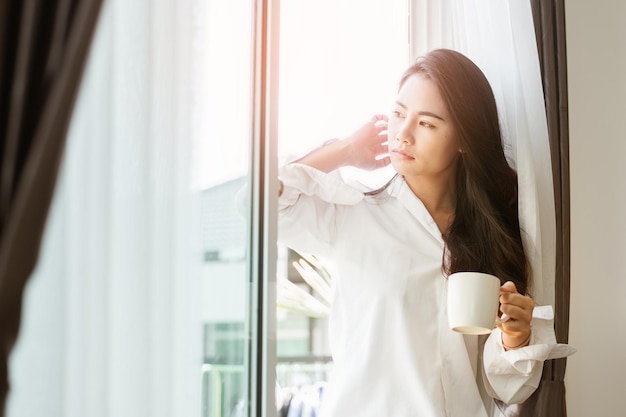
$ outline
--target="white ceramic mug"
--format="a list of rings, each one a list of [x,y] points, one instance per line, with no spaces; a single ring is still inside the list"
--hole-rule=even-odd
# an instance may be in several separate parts
[[[500,279],[493,275],[477,272],[458,272],[448,276],[447,310],[449,325],[452,330],[466,334],[489,334],[495,326],[508,320],[507,315],[502,315],[501,320],[496,320],[499,308],[500,285]]]

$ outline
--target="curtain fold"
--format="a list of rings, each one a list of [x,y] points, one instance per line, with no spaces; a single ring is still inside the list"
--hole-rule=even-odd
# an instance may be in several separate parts
[[[4,1],[0,3],[0,129],[2,135],[0,177],[0,416],[5,416],[5,404],[9,389],[8,359],[19,333],[24,289],[37,262],[41,240],[65,143],[65,138],[89,48],[101,5],[101,0],[81,1],[62,0],[58,1]]]

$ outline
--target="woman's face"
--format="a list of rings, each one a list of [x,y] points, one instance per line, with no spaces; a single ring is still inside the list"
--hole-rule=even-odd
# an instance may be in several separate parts
[[[459,157],[459,144],[452,125],[447,108],[436,85],[429,79],[420,74],[416,74],[409,77],[400,89],[388,124],[388,146],[392,164],[396,171],[403,176],[409,183],[412,179],[432,177],[443,180],[454,178],[457,158]]]

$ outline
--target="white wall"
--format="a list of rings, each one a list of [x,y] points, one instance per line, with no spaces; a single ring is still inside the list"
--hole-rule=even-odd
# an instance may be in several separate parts
[[[580,350],[568,360],[566,380],[568,417],[625,416],[624,397],[626,369],[626,303],[623,298],[626,294],[626,32],[626,3],[622,0],[565,0],[566,12],[569,89],[571,196],[572,269],[570,343]]]

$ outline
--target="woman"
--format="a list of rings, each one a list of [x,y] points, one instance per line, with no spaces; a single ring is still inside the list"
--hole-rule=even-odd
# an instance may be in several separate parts
[[[487,79],[476,65],[460,53],[440,48],[419,59],[401,78],[397,99],[389,118],[379,114],[346,139],[332,141],[281,169],[281,194],[279,200],[279,235],[281,242],[300,252],[314,254],[331,262],[333,273],[333,298],[329,332],[335,369],[320,412],[322,417],[369,416],[415,417],[448,416],[478,417],[500,415],[493,398],[502,404],[521,403],[537,389],[545,357],[534,357],[533,344],[554,343],[550,320],[533,320],[534,301],[525,293],[529,287],[529,269],[521,239],[517,211],[517,177],[504,155],[495,100]],[[479,271],[494,274],[502,280],[501,312],[510,317],[487,337],[464,336],[448,329],[445,305],[446,276],[457,271]],[[347,185],[330,172],[344,166],[374,169],[391,163],[398,174],[382,189],[364,193]]]

